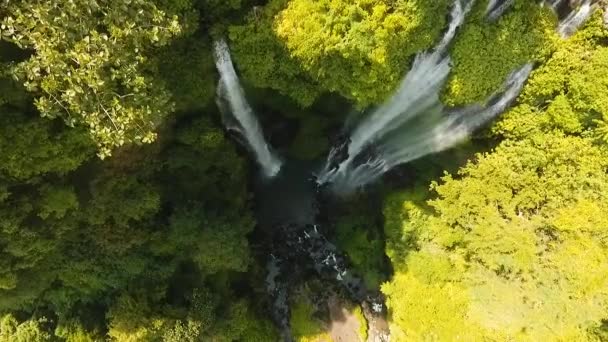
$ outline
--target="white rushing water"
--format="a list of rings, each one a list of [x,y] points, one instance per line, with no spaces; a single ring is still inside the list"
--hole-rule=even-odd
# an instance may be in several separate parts
[[[271,150],[265,139],[259,123],[252,109],[246,99],[233,65],[228,44],[223,40],[219,40],[214,43],[215,61],[220,75],[220,79],[217,90],[218,104],[224,111],[224,122],[228,129],[237,132],[244,141],[244,143],[253,153],[256,161],[260,167],[264,176],[269,177],[275,176],[281,169],[282,162]]]
[[[473,1],[454,0],[448,29],[437,46],[429,52],[424,52],[417,55],[411,68],[392,97],[369,115],[352,131],[349,140],[331,150],[325,166],[317,176],[317,183],[328,184],[335,193],[347,194],[375,180],[393,167],[427,155],[445,150],[463,141],[474,131],[498,116],[517,98],[533,68],[531,63],[525,65],[511,73],[499,91],[482,104],[477,104],[458,110],[447,110],[440,101],[439,94],[450,71],[450,59],[446,52],[447,48],[472,5]],[[586,0],[559,23],[558,31],[562,37],[566,38],[573,34],[589,17],[593,12],[594,6],[592,0]],[[508,0],[489,0],[485,16],[491,20],[497,19],[515,2]],[[560,0],[554,0],[549,3],[556,9]]]
[[[348,192],[374,180],[379,175],[392,166],[387,155],[381,155],[380,151],[376,150],[373,157],[369,157],[363,164],[356,165],[356,159],[369,152],[369,148],[394,148],[390,138],[401,140],[402,134],[390,134],[412,120],[423,116],[430,117],[432,112],[437,113],[441,111],[441,105],[439,99],[439,92],[450,71],[450,59],[446,52],[448,46],[453,39],[459,26],[463,24],[465,16],[473,5],[472,0],[463,4],[460,0],[456,0],[452,8],[448,29],[437,46],[431,51],[418,54],[415,59],[412,67],[405,77],[394,95],[385,103],[375,110],[362,122],[352,132],[348,146],[348,157],[335,166],[336,160],[341,154],[338,147],[331,151],[325,167],[319,174],[317,180],[319,184],[331,183],[335,191],[342,192]],[[422,135],[428,135],[432,132],[418,130],[405,135],[410,138],[408,146],[400,146],[401,150],[417,148],[421,141]],[[395,151],[391,153],[392,157],[396,155]]]
[[[594,10],[592,0],[585,0],[578,8],[577,10],[571,12],[565,19],[560,22],[558,29],[559,34],[564,38],[568,37],[575,33],[578,28],[590,17]]]
[[[490,0],[487,7],[486,12],[486,17],[491,21],[497,20],[500,17],[510,8],[515,4],[515,0]]]
[[[564,1],[565,0],[546,0],[541,4],[543,5],[548,4],[555,12],[561,6]]]
[[[533,67],[530,63],[512,73],[501,89],[502,93],[492,97],[487,105],[474,105],[457,111],[447,112],[439,100],[439,93],[450,71],[450,60],[445,51],[454,37],[457,29],[463,22],[473,2],[464,3],[456,0],[452,8],[449,26],[441,41],[434,50],[417,55],[412,67],[393,96],[389,100],[374,111],[353,130],[348,143],[348,157],[340,149],[340,145],[331,151],[325,167],[319,174],[317,180],[319,184],[329,183],[333,191],[339,193],[349,193],[375,180],[394,166],[408,162],[426,155],[444,150],[464,140],[474,130],[491,120],[503,111],[518,95]],[[347,158],[336,161],[339,157]]]
[[[577,8],[573,8],[568,15],[560,21],[558,31],[562,38],[566,38],[570,36],[587,20],[594,10],[593,0],[585,0]],[[513,7],[515,0],[489,0],[486,10],[486,17],[491,21],[498,20],[509,8]],[[558,13],[561,6],[570,6],[564,2],[567,0],[546,0],[541,3],[541,5],[548,5],[554,12]]]

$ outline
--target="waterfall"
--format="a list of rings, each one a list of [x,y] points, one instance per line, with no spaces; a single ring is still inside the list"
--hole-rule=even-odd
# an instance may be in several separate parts
[[[485,106],[474,105],[458,110],[446,110],[438,100],[420,116],[409,121],[407,126],[398,128],[385,136],[376,140],[360,155],[351,155],[338,166],[320,175],[318,179],[319,183],[329,183],[332,190],[337,193],[347,194],[375,180],[395,166],[417,159],[426,155],[439,152],[449,148],[465,140],[472,132],[493,119],[502,112],[516,99],[529,75],[533,66],[529,63],[518,69],[510,75],[503,86],[503,92],[492,96]],[[428,95],[436,97],[437,93]]]
[[[445,53],[448,46],[454,37],[457,29],[463,23],[465,14],[470,10],[472,2],[463,8],[460,2],[456,1],[451,13],[451,20],[447,31],[438,45],[432,52],[419,54],[415,59],[411,70],[402,82],[399,88],[389,101],[373,112],[353,133],[348,151],[351,156],[357,155],[367,143],[385,134],[395,127],[404,123],[414,116],[426,110],[438,101],[438,93],[450,70],[450,60]]]
[[[561,6],[564,0],[548,0],[548,2],[552,9],[555,11]]]
[[[515,0],[490,0],[487,7],[486,12],[486,16],[490,21],[494,21],[504,14],[505,11],[514,5]]]
[[[280,171],[282,162],[271,150],[264,138],[260,125],[246,99],[233,65],[228,44],[223,40],[218,40],[214,44],[216,66],[220,74],[220,80],[218,84],[217,93],[218,105],[224,114],[224,122],[228,129],[232,131],[237,132],[244,141],[243,142],[252,152],[263,173],[267,177],[273,177]]]
[[[493,104],[484,106],[475,105],[462,110],[447,113],[439,99],[439,93],[450,71],[450,60],[445,51],[454,37],[457,29],[463,22],[465,16],[472,6],[472,2],[464,4],[456,0],[451,11],[449,27],[437,47],[430,52],[424,52],[416,56],[412,67],[393,96],[373,112],[355,128],[348,141],[332,150],[324,168],[318,175],[317,180],[319,184],[329,183],[333,191],[340,193],[348,193],[373,181],[396,165],[408,162],[428,154],[438,152],[453,146],[467,137],[471,132],[496,116],[517,96],[532,67],[527,65],[511,75],[504,86],[505,90],[502,96],[494,96]]]
[[[382,141],[393,136],[395,131],[411,120],[426,117],[429,113],[442,111],[439,99],[439,92],[450,71],[450,59],[446,52],[447,48],[453,39],[459,26],[464,22],[465,17],[474,2],[470,1],[463,5],[460,0],[456,0],[451,11],[448,29],[437,46],[432,51],[420,53],[416,56],[412,67],[405,77],[394,95],[386,102],[374,111],[354,129],[348,141],[341,145],[334,148],[330,153],[325,167],[317,176],[318,184],[332,183],[332,187],[336,190],[347,192],[371,181],[377,177],[378,172],[382,173],[392,167],[376,148],[382,148]],[[413,132],[414,136],[431,132]],[[362,158],[367,159],[361,164],[356,161]],[[407,147],[413,148],[416,144]]]
[[[393,96],[368,116],[339,144],[331,149],[324,167],[317,175],[318,184],[328,184],[335,193],[347,194],[375,180],[393,167],[427,155],[445,150],[463,141],[475,130],[492,120],[506,109],[518,96],[533,67],[530,62],[511,73],[499,91],[482,104],[475,104],[459,110],[451,110],[444,108],[439,98],[439,93],[450,71],[450,59],[446,52],[447,48],[472,5],[472,1],[463,3],[459,0],[455,0],[452,8],[448,30],[434,49],[417,55],[412,66]],[[592,0],[585,0],[583,4],[559,23],[558,32],[564,37],[568,37],[577,30],[593,12]],[[509,0],[490,0],[486,12],[488,19],[496,19],[514,3]],[[552,1],[552,5],[557,5],[560,1]]]
[[[560,22],[558,30],[559,34],[564,38],[571,36],[590,16],[593,13],[594,7],[591,0],[585,0],[581,6],[577,10],[570,13],[565,19]]]
[[[563,38],[566,38],[573,34],[586,20],[593,12],[593,0],[585,0],[583,4],[579,6],[576,11],[568,11],[570,12],[567,17],[560,21],[558,31]],[[503,15],[505,11],[514,5],[515,0],[489,0],[486,12],[486,16],[490,21],[494,21]],[[548,4],[555,13],[560,12],[560,8],[564,6],[568,7],[568,4],[564,4],[564,0],[550,0],[546,1],[543,1],[542,5]]]
[[[558,31],[562,38],[566,38],[573,34],[588,18],[593,12],[593,0],[585,0],[578,8],[575,12],[568,8],[569,14],[564,19],[560,21]],[[489,0],[486,10],[486,17],[491,21],[495,21],[503,15],[505,11],[514,5],[515,0]],[[562,0],[546,0],[541,3],[543,6],[546,5],[550,6],[553,11],[559,14],[560,8],[565,7],[569,8],[569,5]]]

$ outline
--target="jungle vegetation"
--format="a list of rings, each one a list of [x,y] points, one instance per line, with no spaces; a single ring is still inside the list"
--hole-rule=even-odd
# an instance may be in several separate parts
[[[264,265],[260,263],[251,182],[255,167],[223,128],[214,100],[217,79],[211,45],[215,37],[227,37],[237,69],[265,128],[289,157],[310,160],[326,155],[332,135],[352,112],[379,105],[396,87],[419,51],[432,47],[444,29],[451,1],[405,0],[0,0],[0,342],[27,341],[228,341],[277,341],[279,334],[271,321],[264,293]],[[366,194],[349,200],[335,213],[335,239],[370,287],[379,287],[386,296],[392,341],[608,341],[608,29],[600,8],[582,29],[566,41],[556,34],[557,15],[533,1],[521,0],[497,22],[489,23],[483,16],[487,0],[476,4],[450,50],[454,65],[441,97],[446,106],[468,105],[491,95],[514,67],[531,60],[537,65],[516,104],[492,124],[455,149],[418,160],[391,175],[374,190],[380,205],[370,205]],[[292,324],[300,342],[327,338],[306,298],[295,297]],[[294,135],[281,138],[282,122],[289,122]]]

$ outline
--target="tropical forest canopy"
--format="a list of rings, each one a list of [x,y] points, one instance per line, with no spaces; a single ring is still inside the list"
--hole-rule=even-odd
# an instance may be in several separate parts
[[[235,66],[270,140],[289,158],[311,161],[327,155],[332,137],[352,114],[383,103],[393,92],[419,52],[433,47],[445,29],[452,1],[406,0],[0,0],[0,341],[278,341],[280,334],[270,318],[264,286],[263,246],[258,243],[251,183],[257,170],[241,146],[223,129],[220,113],[214,101],[218,76],[214,66],[213,41],[224,36],[232,51]],[[594,15],[576,34],[565,40],[556,32],[557,14],[533,0],[515,0],[515,5],[494,23],[485,18],[487,1],[476,2],[450,48],[453,68],[441,94],[443,104],[453,107],[474,104],[493,94],[512,70],[531,60],[536,66],[516,103],[497,120],[454,149],[413,162],[390,176],[370,194],[361,193],[344,200],[332,219],[334,239],[370,287],[379,287],[386,297],[391,341],[608,341],[608,29],[601,0]],[[298,342],[326,339],[308,302],[295,298],[292,307],[292,329]]]

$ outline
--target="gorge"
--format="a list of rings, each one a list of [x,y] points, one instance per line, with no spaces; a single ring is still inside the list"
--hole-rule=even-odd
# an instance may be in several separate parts
[[[364,303],[367,315],[383,315],[385,311],[379,291],[366,288],[365,283],[348,269],[348,256],[342,256],[335,246],[324,237],[317,216],[323,203],[319,194],[342,197],[351,195],[376,181],[393,168],[425,156],[451,148],[465,140],[476,130],[486,125],[507,109],[517,98],[534,67],[532,61],[512,71],[498,90],[486,100],[459,108],[448,108],[441,103],[440,94],[451,70],[449,47],[474,3],[474,0],[453,0],[446,32],[432,49],[417,53],[411,67],[391,97],[364,117],[356,124],[343,130],[337,144],[332,146],[322,167],[299,166],[296,177],[307,178],[301,192],[293,197],[282,192],[277,187],[290,187],[299,182],[293,180],[273,185],[273,177],[281,178],[281,172],[294,173],[281,169],[280,158],[274,155],[266,142],[260,127],[238,81],[226,42],[221,40],[215,42],[216,63],[221,76],[218,88],[218,103],[223,110],[226,127],[239,133],[241,142],[251,150],[265,178],[262,188],[273,189],[257,199],[262,202],[276,196],[279,203],[270,206],[269,211],[292,212],[271,223],[269,229],[274,241],[267,267],[267,291],[272,298],[274,319],[281,328],[284,341],[291,341],[288,300],[289,289],[297,280],[289,273],[306,263],[319,274],[336,281],[343,286],[355,302]],[[564,39],[571,36],[592,13],[593,8],[591,0],[587,0],[576,9],[569,12],[560,22],[557,30]],[[491,0],[485,14],[489,22],[495,21],[513,5],[514,1]],[[559,0],[548,3],[556,11],[561,4]],[[290,201],[297,203],[296,209],[289,211]],[[387,332],[381,340],[389,341]]]
[[[608,0],[36,0],[20,1],[0,0],[0,342],[243,342],[608,341]]]

